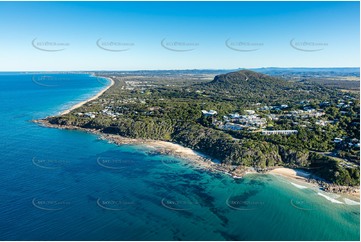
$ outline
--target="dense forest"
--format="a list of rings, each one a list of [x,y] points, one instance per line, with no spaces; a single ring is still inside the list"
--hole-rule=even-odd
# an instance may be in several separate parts
[[[127,79],[113,77],[116,84],[96,100],[88,103],[66,115],[49,117],[48,121],[53,124],[70,125],[99,130],[105,133],[118,134],[126,137],[152,139],[171,141],[204,153],[216,158],[224,164],[238,166],[253,166],[261,169],[278,165],[296,168],[304,168],[318,176],[339,185],[359,185],[359,149],[347,146],[347,143],[337,144],[332,141],[339,136],[346,140],[354,140],[359,138],[359,99],[353,94],[346,94],[332,88],[327,88],[315,83],[296,83],[250,71],[244,70],[227,74],[218,75],[211,81],[171,83],[152,81],[141,81],[136,77]],[[224,116],[236,112],[241,114],[248,109],[254,109],[262,117],[272,114],[279,115],[279,120],[267,120],[267,129],[295,129],[299,133],[290,135],[263,135],[259,132],[246,130],[233,131],[220,129],[214,124]],[[333,124],[325,126],[316,125],[318,119],[312,116],[306,120],[285,115],[290,111],[304,108],[306,104],[307,108],[320,109],[324,112],[323,118]],[[275,105],[287,105],[286,110],[259,110],[259,106]],[[205,117],[200,110],[217,110],[217,115]],[[348,98],[349,105],[338,109],[339,101]],[[347,161],[347,165],[341,164],[339,160],[332,157],[330,153]]]

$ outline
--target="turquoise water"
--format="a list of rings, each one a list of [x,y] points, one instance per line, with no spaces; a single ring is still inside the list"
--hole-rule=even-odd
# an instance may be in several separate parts
[[[211,173],[190,167],[186,161],[166,156],[154,154],[150,148],[132,145],[118,146],[106,142],[91,134],[75,131],[46,128],[30,122],[30,120],[56,114],[77,102],[85,99],[103,88],[104,82],[87,75],[42,75],[8,73],[0,75],[1,120],[0,141],[0,153],[2,157],[0,164],[0,240],[359,240],[360,212],[359,205],[348,205],[342,197],[335,198],[343,204],[334,203],[317,194],[319,191],[309,188],[301,189],[287,180],[271,175],[249,175],[241,180],[234,180],[225,175]]]

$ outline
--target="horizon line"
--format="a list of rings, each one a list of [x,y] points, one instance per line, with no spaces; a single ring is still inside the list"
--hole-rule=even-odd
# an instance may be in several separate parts
[[[241,67],[237,68],[203,68],[181,69],[139,69],[123,70],[119,69],[109,70],[99,70],[101,69],[95,70],[0,70],[0,73],[7,72],[103,72],[118,72],[123,71],[127,72],[140,71],[195,71],[210,70],[214,71],[221,70],[233,70],[254,69],[268,69],[272,68],[279,69],[360,69],[360,67],[345,66],[343,67],[259,67],[245,68]]]

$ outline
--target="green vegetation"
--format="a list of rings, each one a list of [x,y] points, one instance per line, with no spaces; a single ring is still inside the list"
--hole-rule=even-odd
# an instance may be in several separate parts
[[[359,102],[358,96],[341,92],[331,88],[326,88],[314,83],[295,83],[246,70],[217,76],[211,81],[206,78],[192,78],[188,83],[183,76],[178,83],[177,78],[167,79],[163,76],[141,77],[112,77],[116,80],[115,85],[98,99],[86,104],[66,115],[47,118],[51,124],[72,125],[133,138],[142,138],[172,141],[214,157],[224,164],[239,166],[253,166],[259,168],[265,168],[279,165],[297,168],[304,168],[325,179],[340,185],[357,185],[359,181],[359,164],[360,152],[356,146],[360,134],[359,123]],[[259,127],[254,129],[230,130],[221,129],[218,124],[228,122],[222,117],[236,112],[243,115],[249,109],[256,110],[259,117],[268,120],[266,129],[281,130],[289,129],[298,130],[298,134],[284,135],[262,135]],[[312,113],[322,113],[322,117],[301,114],[293,115],[292,111],[302,110],[318,110]],[[217,110],[217,115],[204,116],[200,110]],[[342,142],[334,143],[335,138],[342,138]],[[263,106],[272,106],[272,109],[262,109]],[[283,109],[275,108],[283,104]],[[324,123],[319,125],[321,118]]]

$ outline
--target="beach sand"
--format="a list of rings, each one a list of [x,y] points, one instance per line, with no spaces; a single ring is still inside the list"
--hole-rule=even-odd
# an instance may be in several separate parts
[[[219,172],[233,177],[234,178],[242,178],[245,174],[258,173],[252,167],[234,166],[222,164],[219,160],[212,158],[211,157],[178,144],[167,141],[154,140],[140,139],[134,139],[123,137],[118,135],[106,134],[100,134],[102,139],[112,142],[119,145],[126,144],[140,144],[152,149],[156,152],[162,154],[169,155],[180,158],[188,162],[186,163],[192,166],[192,167],[213,172]]]
[[[217,170],[217,166],[219,166],[218,161],[210,158],[210,157],[201,153],[195,151],[191,149],[172,142],[155,140],[147,139],[135,139],[123,137],[118,135],[108,134],[99,133],[102,139],[112,142],[118,145],[129,144],[140,144],[152,149],[157,152],[161,154],[166,154],[170,155],[190,161],[190,164],[196,167],[201,168],[212,170]]]
[[[131,144],[144,145],[153,149],[157,152],[174,156],[190,161],[191,165],[197,168],[208,170],[214,172],[220,172],[231,176],[234,178],[242,178],[245,174],[258,173],[253,167],[233,166],[222,164],[217,160],[186,147],[168,141],[164,141],[143,139],[134,139],[112,134],[104,134],[99,130],[87,129],[75,126],[66,126],[50,124],[46,119],[36,120],[34,122],[42,124],[43,126],[55,128],[65,129],[80,130],[96,134],[100,136],[100,138],[119,145],[126,144]],[[311,174],[301,170],[281,167],[280,167],[267,171],[266,174],[279,175],[291,180],[296,180],[308,185],[309,186],[314,186],[320,188],[317,184],[309,182],[310,178],[318,178],[311,175]],[[114,80],[110,78],[106,78],[111,81],[108,86],[99,92],[94,96],[84,101],[79,103],[64,111],[59,115],[64,115],[69,113],[75,109],[80,107],[86,103],[94,100],[101,96],[107,90],[115,84]],[[353,196],[360,197],[359,189],[358,192],[350,194]],[[294,185],[300,188],[306,188],[306,186],[295,184],[291,182]]]
[[[306,172],[295,169],[287,168],[278,168],[271,170],[267,173],[272,174],[274,174],[283,176],[289,178],[291,178],[307,182],[311,175],[311,174]]]
[[[108,79],[110,82],[110,84],[102,90],[95,95],[86,100],[76,104],[70,108],[60,113],[60,115],[64,115],[70,113],[71,111],[80,107],[88,102],[92,101],[98,98],[99,97],[112,86],[113,86],[115,82],[114,81],[112,78],[105,78]]]
[[[282,168],[275,168],[275,169],[268,171],[267,174],[271,174],[284,177],[288,179],[292,185],[293,185],[301,189],[304,189],[310,187],[320,189],[322,188],[319,184],[310,182],[310,179],[314,179],[323,180],[307,172],[299,170],[300,169]],[[331,190],[326,192],[341,194],[342,194],[342,196],[347,198],[348,197],[354,199],[359,202],[360,200],[360,192],[359,188],[354,188],[356,189],[352,189],[348,192],[344,193],[336,192]],[[297,183],[293,183],[292,180],[296,182],[297,180]],[[337,188],[337,186],[334,187]]]

